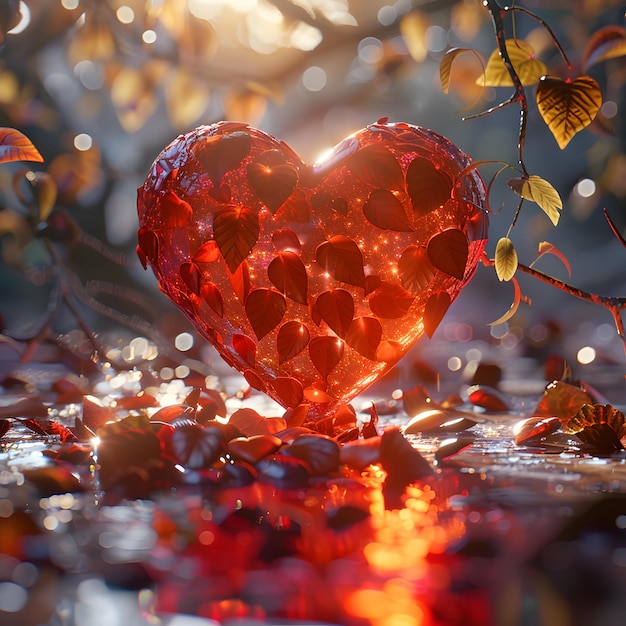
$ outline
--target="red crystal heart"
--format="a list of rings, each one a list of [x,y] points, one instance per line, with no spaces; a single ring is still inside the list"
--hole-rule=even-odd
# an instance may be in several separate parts
[[[284,143],[243,123],[224,122],[200,127],[176,139],[159,154],[138,194],[138,253],[145,268],[150,263],[162,289],[229,364],[241,372],[250,384],[288,408],[307,402],[311,417],[322,417],[347,402],[391,368],[424,333],[431,336],[447,309],[471,277],[486,243],[485,185],[467,157],[445,138],[425,128],[382,120],[341,141],[326,160],[311,167]]]

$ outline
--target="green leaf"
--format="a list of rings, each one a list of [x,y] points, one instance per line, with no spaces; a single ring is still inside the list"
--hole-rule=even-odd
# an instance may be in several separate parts
[[[499,281],[509,281],[514,275],[517,269],[518,263],[518,256],[513,243],[508,237],[503,237],[497,242],[495,253],[495,268]]]

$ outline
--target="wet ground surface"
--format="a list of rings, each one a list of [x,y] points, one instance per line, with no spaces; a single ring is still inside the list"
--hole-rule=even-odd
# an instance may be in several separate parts
[[[616,626],[625,623],[626,602],[626,452],[592,453],[573,436],[558,431],[537,441],[515,443],[516,424],[533,414],[546,382],[532,377],[509,377],[501,383],[501,396],[510,404],[506,411],[489,411],[466,402],[457,408],[471,413],[476,423],[460,431],[405,433],[405,438],[433,470],[428,476],[392,491],[386,472],[376,463],[357,472],[353,466],[302,481],[232,479],[228,486],[208,487],[201,473],[187,472],[184,485],[144,498],[112,497],[101,489],[97,463],[52,465],[45,451],[59,445],[58,436],[43,436],[16,422],[3,438],[0,453],[0,624],[62,626],[136,625],[205,626],[220,624],[337,624],[385,626],[486,625]],[[399,380],[387,380],[354,403],[361,421],[368,421],[371,403],[379,406],[379,433],[394,426],[403,431],[411,420],[400,402],[390,401]],[[615,367],[595,367],[590,376],[614,406],[623,409],[623,381]],[[275,414],[261,397],[253,396],[242,402],[266,414]],[[69,425],[82,409],[79,403],[55,414]],[[463,401],[468,389],[456,385]],[[10,404],[10,394],[3,394],[3,404]]]

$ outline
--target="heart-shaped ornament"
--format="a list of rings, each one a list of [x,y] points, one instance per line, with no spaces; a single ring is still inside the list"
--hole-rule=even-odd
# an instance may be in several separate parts
[[[243,123],[224,122],[200,127],[174,140],[156,159],[138,195],[138,254],[145,268],[150,263],[161,288],[228,363],[241,372],[252,387],[262,391],[287,408],[306,403],[313,419],[330,414],[388,371],[425,332],[430,337],[450,305],[473,274],[486,243],[487,223],[484,183],[466,155],[440,134],[417,126],[381,120],[342,140],[324,161],[310,167],[284,143]]]

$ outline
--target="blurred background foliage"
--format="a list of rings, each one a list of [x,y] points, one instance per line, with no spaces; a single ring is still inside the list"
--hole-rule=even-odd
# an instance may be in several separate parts
[[[383,116],[424,126],[446,135],[475,160],[488,159],[517,163],[518,109],[514,106],[471,121],[462,121],[462,115],[483,110],[508,97],[508,88],[480,88],[481,64],[475,55],[460,55],[453,64],[449,95],[442,92],[438,65],[449,47],[474,47],[485,60],[497,45],[488,13],[479,0],[103,0],[0,0],[0,125],[20,129],[34,142],[46,161],[42,164],[11,164],[0,167],[0,231],[4,267],[0,275],[0,324],[13,336],[24,337],[46,329],[46,309],[56,333],[77,327],[73,316],[58,316],[59,302],[70,293],[79,302],[87,323],[100,332],[111,318],[148,335],[157,323],[164,336],[175,336],[185,324],[165,301],[155,293],[154,279],[136,261],[136,191],[157,153],[176,136],[199,124],[228,119],[247,122],[287,142],[310,163],[344,137]],[[538,241],[549,240],[564,253],[572,265],[572,285],[609,296],[626,293],[625,251],[611,232],[601,212],[605,207],[619,230],[626,231],[626,132],[624,125],[626,59],[620,55],[589,70],[602,88],[604,103],[596,121],[561,151],[532,105],[525,157],[530,171],[551,181],[566,204],[556,231],[541,212],[526,208],[514,232],[521,262],[533,261]],[[498,338],[506,337],[514,323],[529,332],[540,319],[542,342],[562,325],[589,332],[611,352],[615,332],[606,312],[527,279],[524,288],[534,299],[532,310],[524,306]],[[527,0],[522,4],[550,24],[578,74],[588,38],[603,25],[624,26],[625,4],[609,0]],[[498,318],[511,301],[510,286],[499,284],[490,270],[478,271],[475,281],[450,312],[451,319],[470,323],[476,335],[489,337],[488,322]],[[524,15],[516,15],[515,36],[530,43],[553,76],[567,78],[567,70],[547,32]],[[490,205],[503,213],[492,217],[488,253],[508,228],[516,202],[504,185],[494,187]],[[543,260],[541,269],[567,279],[559,259]],[[42,232],[51,247],[41,246]]]

